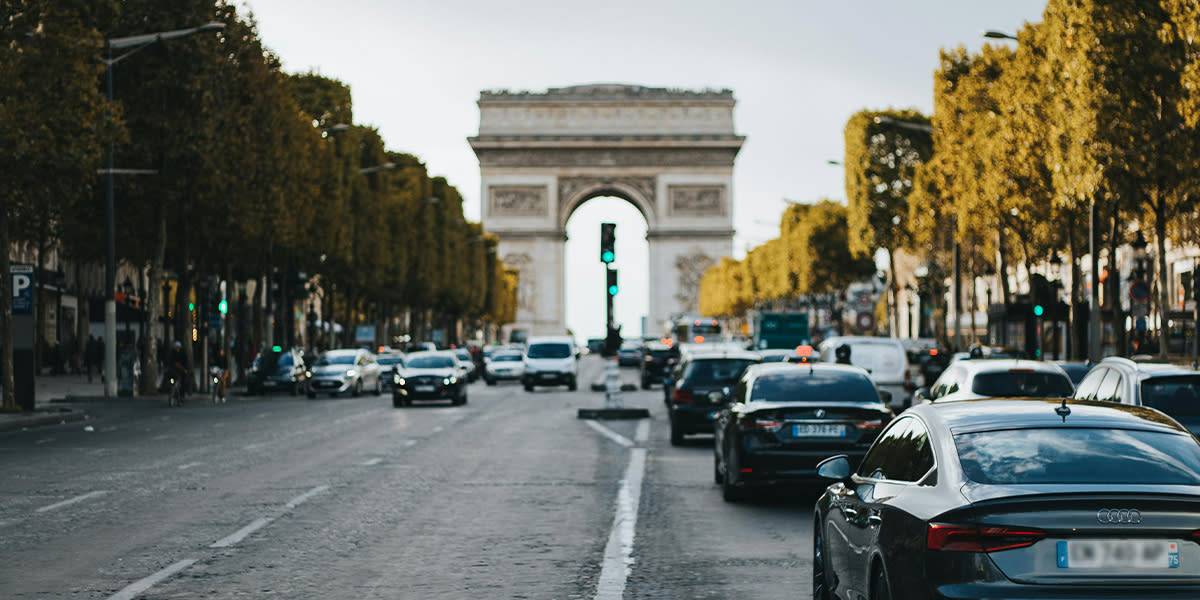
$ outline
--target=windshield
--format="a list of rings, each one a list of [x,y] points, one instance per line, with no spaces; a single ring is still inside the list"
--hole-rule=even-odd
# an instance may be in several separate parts
[[[520,362],[522,359],[521,355],[517,354],[503,354],[499,355],[494,355],[492,358],[492,362]]]
[[[862,402],[879,402],[880,398],[872,381],[864,376],[850,376],[840,373],[810,373],[807,368],[798,368],[796,373],[783,373],[764,375],[756,378],[750,395],[750,401],[795,402],[818,402],[839,401]]]
[[[1069,396],[1075,391],[1069,378],[1059,373],[1024,371],[1001,371],[1003,372],[977,373],[972,382],[972,392],[980,395],[994,397],[1016,396],[1027,397],[1062,397]]]
[[[343,354],[339,355],[328,355],[322,356],[316,364],[316,366],[345,365],[350,365],[355,363],[355,355],[351,354]]]
[[[406,365],[408,368],[419,369],[433,369],[454,368],[456,364],[453,358],[446,356],[424,356],[411,358]]]
[[[986,484],[1091,484],[1118,485],[1125,484],[1200,485],[1200,444],[1191,436],[1148,431],[1087,428],[1056,428],[991,431],[956,435],[954,439],[965,475],[969,480]]]
[[[1183,376],[1149,378],[1142,382],[1142,404],[1159,410],[1175,418],[1200,417],[1200,375],[1187,375]]]
[[[759,361],[744,359],[712,359],[710,360],[696,360],[689,363],[683,374],[683,379],[690,385],[726,384],[735,382],[749,366]]]
[[[546,358],[555,359],[568,358],[572,356],[571,346],[564,343],[541,343],[531,345],[527,352],[528,358],[535,359],[542,359]]]
[[[850,361],[852,365],[861,367],[876,376],[883,375],[891,376],[902,372],[907,366],[907,356],[903,349],[894,345],[864,342],[857,342],[850,345],[851,350]]]
[[[403,358],[399,356],[386,356],[384,357],[379,357],[376,361],[381,365],[403,365]]]

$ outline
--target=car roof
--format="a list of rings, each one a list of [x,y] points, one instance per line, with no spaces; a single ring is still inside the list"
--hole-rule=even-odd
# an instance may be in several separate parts
[[[356,354],[364,350],[358,349],[332,349],[324,352],[325,355],[334,355],[332,356],[343,355]]]
[[[690,361],[699,360],[730,359],[744,359],[758,361],[762,357],[756,352],[742,350],[724,349],[714,349],[712,350],[694,350],[686,354],[686,360]]]
[[[426,350],[424,351],[418,351],[407,354],[406,359],[412,360],[410,359],[427,356],[442,356],[452,358],[457,358],[457,356],[454,352],[447,350]]]
[[[899,339],[895,338],[878,336],[834,336],[821,341],[820,348],[835,347],[842,344],[871,344],[885,346],[894,346],[902,349],[904,348]]]
[[[955,434],[1010,429],[1049,428],[1049,427],[1131,429],[1188,433],[1187,429],[1162,413],[1150,408],[1106,402],[1067,400],[1065,405],[1071,410],[1065,418],[1055,411],[1065,404],[1061,399],[1026,398],[987,398],[949,402],[924,403],[909,409],[929,422],[939,424]]]
[[[955,363],[956,368],[964,369],[970,374],[997,372],[1005,372],[1013,370],[1021,370],[1039,372],[1048,372],[1065,374],[1062,367],[1052,362],[1022,359],[1004,358],[977,358]]]
[[[753,377],[779,373],[804,375],[814,373],[831,374],[842,373],[848,376],[861,377],[870,380],[869,373],[863,368],[851,365],[826,362],[793,363],[787,362],[772,362],[752,365],[748,367],[746,373]]]

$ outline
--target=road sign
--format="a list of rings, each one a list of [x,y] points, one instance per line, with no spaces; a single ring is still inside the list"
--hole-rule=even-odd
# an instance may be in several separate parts
[[[11,265],[12,315],[28,315],[33,313],[33,289],[34,273],[32,265]]]
[[[1129,294],[1131,299],[1136,302],[1145,302],[1149,299],[1150,291],[1149,283],[1145,280],[1135,280],[1129,284]]]
[[[856,319],[856,324],[861,331],[871,331],[874,327],[875,321],[874,314],[870,312],[859,312]]]

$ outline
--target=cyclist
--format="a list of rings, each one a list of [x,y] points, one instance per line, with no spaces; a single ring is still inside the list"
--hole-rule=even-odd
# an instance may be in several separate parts
[[[164,362],[165,368],[164,376],[168,382],[173,377],[183,394],[188,393],[190,377],[187,377],[187,358],[180,341],[176,340],[172,344],[171,348]],[[169,389],[167,390],[171,397],[174,402],[175,389]]]
[[[228,382],[228,373],[226,357],[223,349],[219,349],[213,358],[210,370],[214,379],[213,394],[213,403],[224,403],[226,400],[226,393]]]

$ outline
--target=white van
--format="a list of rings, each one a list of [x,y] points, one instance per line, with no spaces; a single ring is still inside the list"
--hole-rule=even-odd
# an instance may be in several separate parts
[[[890,394],[889,406],[898,412],[911,405],[912,386],[907,366],[907,355],[903,344],[895,338],[860,336],[837,336],[825,339],[820,345],[820,361],[825,362],[836,362],[836,348],[844,344],[850,347],[850,364],[866,369],[878,390]]]
[[[573,391],[577,390],[577,364],[576,353],[573,339],[566,336],[529,337],[523,356],[524,372],[522,381],[526,391],[533,391],[535,386],[551,386],[566,385],[569,390]]]

